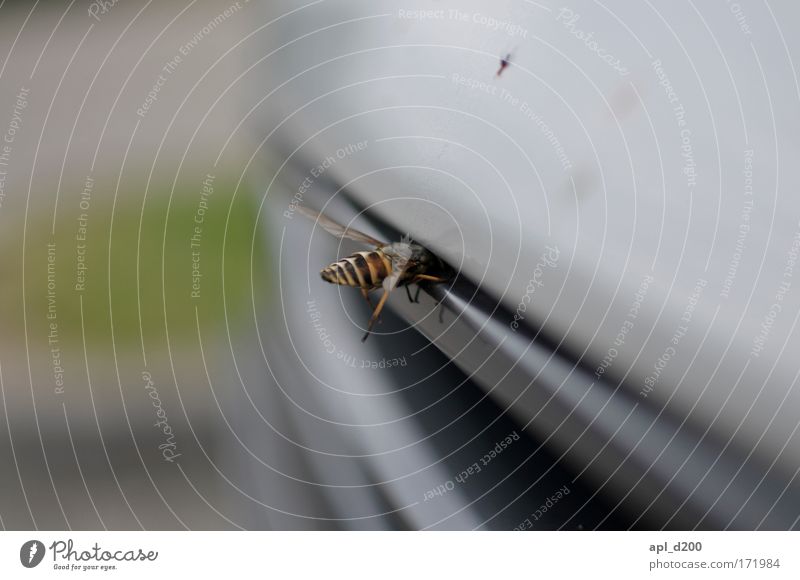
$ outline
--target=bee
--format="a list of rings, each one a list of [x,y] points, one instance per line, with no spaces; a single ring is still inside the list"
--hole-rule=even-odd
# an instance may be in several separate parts
[[[299,205],[298,211],[321,226],[326,231],[339,239],[347,239],[373,246],[371,251],[361,251],[335,261],[320,271],[321,278],[329,283],[358,288],[372,310],[366,332],[362,338],[363,343],[371,333],[373,325],[377,321],[390,293],[397,287],[405,287],[409,298],[413,302],[418,302],[419,286],[413,300],[408,286],[412,284],[446,282],[447,278],[431,272],[442,273],[445,269],[441,260],[422,246],[413,242],[409,236],[403,236],[400,242],[388,243],[383,242],[352,228],[346,228],[324,215]],[[369,292],[382,288],[383,292],[377,304],[373,309]]]

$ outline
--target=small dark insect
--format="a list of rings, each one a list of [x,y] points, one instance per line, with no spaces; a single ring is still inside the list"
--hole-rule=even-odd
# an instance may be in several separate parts
[[[372,309],[369,292],[383,287],[383,294],[374,308],[365,334],[362,338],[362,343],[366,340],[379,317],[389,295],[396,287],[405,286],[410,301],[418,302],[419,286],[413,300],[408,286],[412,284],[446,282],[447,278],[430,274],[430,272],[440,272],[444,270],[442,262],[428,250],[404,236],[400,242],[388,243],[380,241],[352,228],[346,228],[320,213],[311,210],[303,206],[298,206],[298,211],[318,224],[329,233],[340,239],[349,239],[374,246],[374,250],[358,252],[332,263],[320,271],[321,278],[330,283],[358,288]]]
[[[495,77],[500,77],[503,72],[509,65],[511,63],[512,55],[510,52],[505,57],[501,58],[500,65]]]

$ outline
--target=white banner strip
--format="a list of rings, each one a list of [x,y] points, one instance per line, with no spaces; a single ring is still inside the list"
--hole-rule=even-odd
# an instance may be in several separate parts
[[[643,578],[798,578],[799,535],[789,532],[567,532],[557,533],[535,532],[169,532],[5,532],[0,535],[0,578],[165,578],[194,572],[205,578],[221,576],[231,578],[258,573],[259,577],[347,579],[372,578],[407,580],[411,578],[446,578],[461,579],[586,577]]]

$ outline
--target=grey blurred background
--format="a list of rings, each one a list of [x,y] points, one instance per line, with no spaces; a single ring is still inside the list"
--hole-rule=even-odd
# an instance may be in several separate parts
[[[797,8],[793,2],[626,3],[313,1],[0,2],[0,328],[0,526],[7,529],[406,529],[797,528],[798,418],[795,260],[800,252],[798,149],[800,92],[795,69]],[[409,306],[402,290],[392,298],[376,337],[359,341],[369,311],[356,290],[324,285],[317,270],[357,246],[339,243],[292,212],[293,199],[381,237],[408,232],[455,268],[503,331],[492,340],[462,325],[474,303],[438,322],[433,299]],[[526,335],[511,332],[507,318],[526,298]],[[597,382],[608,386],[609,404],[587,412]],[[587,379],[571,400],[562,387],[578,368]],[[557,248],[557,262],[541,266],[546,248]],[[540,366],[528,344],[552,353]]]

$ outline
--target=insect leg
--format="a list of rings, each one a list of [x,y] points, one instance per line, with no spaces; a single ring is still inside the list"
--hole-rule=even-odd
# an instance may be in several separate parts
[[[368,328],[365,334],[362,338],[363,343],[368,337],[375,322],[378,318],[387,299],[389,295],[389,292],[385,290],[373,312],[368,325]]]
[[[444,278],[422,274],[417,274],[410,283],[417,283],[421,281],[429,281],[439,283],[448,281]]]
[[[421,281],[426,281],[435,282],[439,283],[448,281],[447,279],[439,277],[428,275],[423,274],[419,274],[413,278],[411,283],[418,283]],[[444,318],[444,309],[441,300],[438,302],[439,312],[439,322],[443,324]],[[418,298],[420,288],[418,285],[417,294]]]
[[[420,288],[418,287],[414,297],[412,299],[411,293],[409,287],[409,285],[406,285],[405,288],[410,302],[413,303],[417,303],[419,302],[418,298],[419,296]]]
[[[363,297],[364,297],[368,304],[370,308],[371,309],[372,309],[372,305],[368,292],[365,288],[361,288],[361,292]]]
[[[418,303],[419,303],[419,296],[421,289],[421,288],[418,284],[415,294],[413,302]]]

